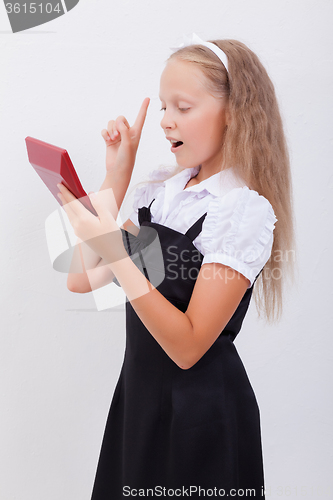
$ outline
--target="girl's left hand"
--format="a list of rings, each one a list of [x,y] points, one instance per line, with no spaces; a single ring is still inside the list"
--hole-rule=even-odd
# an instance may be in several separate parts
[[[56,185],[60,191],[58,196],[62,202],[65,211],[77,237],[88,245],[91,249],[108,263],[110,263],[128,256],[124,248],[121,231],[110,211],[107,210],[103,200],[102,194],[108,194],[103,191],[96,194],[91,192],[88,194],[91,202],[98,215],[96,218],[62,183]]]

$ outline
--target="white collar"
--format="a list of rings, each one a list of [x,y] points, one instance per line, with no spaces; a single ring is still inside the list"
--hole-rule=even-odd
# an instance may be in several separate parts
[[[221,171],[211,176],[197,184],[189,187],[184,190],[185,186],[192,177],[196,176],[200,170],[200,166],[190,168],[186,168],[177,174],[168,179],[163,182],[170,192],[170,189],[174,195],[182,191],[187,192],[201,192],[205,190],[214,195],[215,196],[221,196],[234,188],[245,186],[245,183],[236,176],[234,170],[231,168]]]

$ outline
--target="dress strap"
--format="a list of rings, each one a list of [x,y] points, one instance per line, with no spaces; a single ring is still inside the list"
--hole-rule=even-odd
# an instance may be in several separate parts
[[[153,199],[147,208],[145,206],[138,209],[138,220],[141,227],[142,222],[145,221],[151,222],[151,215],[150,208],[152,204],[155,199]]]
[[[255,278],[255,279],[252,286],[253,286],[256,281],[260,275],[264,268],[262,268],[258,274]]]
[[[207,215],[207,212],[201,216],[187,231],[185,234],[185,236],[186,236],[192,241],[199,235],[202,229],[202,225],[204,220]]]
[[[207,212],[201,216],[187,231],[184,236],[186,236],[192,241],[199,235],[202,229],[202,225],[204,220],[207,215]],[[150,208],[155,199],[153,199],[149,205],[148,207],[142,207],[138,209],[138,216],[139,224],[141,225],[143,221],[146,221],[151,222],[151,213]]]

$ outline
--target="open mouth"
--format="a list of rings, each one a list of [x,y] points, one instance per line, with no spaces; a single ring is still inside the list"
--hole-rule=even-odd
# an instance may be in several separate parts
[[[171,150],[175,150],[181,146],[182,144],[183,146],[183,142],[181,141],[171,141]]]

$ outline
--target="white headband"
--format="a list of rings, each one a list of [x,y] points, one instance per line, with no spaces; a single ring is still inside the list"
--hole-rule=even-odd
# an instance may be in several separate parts
[[[175,48],[170,49],[174,52],[184,47],[192,45],[202,45],[208,48],[216,54],[223,64],[228,72],[228,60],[226,54],[216,45],[210,42],[206,42],[202,40],[194,33],[192,33],[191,37],[187,37],[186,35],[183,35],[183,42],[180,46]]]

